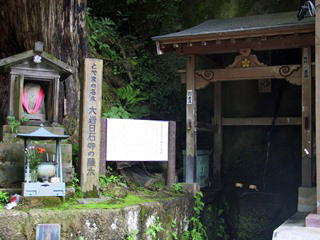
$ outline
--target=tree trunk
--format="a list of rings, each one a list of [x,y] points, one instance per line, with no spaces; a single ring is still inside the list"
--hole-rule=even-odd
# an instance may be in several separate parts
[[[61,98],[59,102],[63,102],[63,91],[67,101],[67,115],[64,120],[65,127],[68,133],[77,136],[79,114],[80,94],[80,64],[82,59],[87,56],[87,44],[85,26],[85,18],[86,0],[9,0],[0,0],[0,30],[1,34],[0,43],[0,58],[7,57],[34,48],[35,41],[44,41],[44,50],[48,52],[64,62],[74,67],[75,73],[65,80],[63,89],[60,94]],[[0,89],[0,97],[3,99],[0,104],[1,110],[2,122],[7,113],[5,106],[8,101],[2,96],[7,96],[6,89]],[[8,82],[2,77],[0,81],[1,86],[7,86]]]

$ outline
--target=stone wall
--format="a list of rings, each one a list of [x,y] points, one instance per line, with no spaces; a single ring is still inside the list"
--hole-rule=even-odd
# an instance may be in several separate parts
[[[179,235],[187,228],[188,220],[192,214],[193,197],[183,197],[172,200],[165,200],[158,202],[146,203],[138,205],[130,206],[120,209],[77,209],[55,210],[31,210],[27,212],[14,210],[0,210],[0,240],[10,239],[11,240],[35,240],[35,230],[37,224],[61,224],[61,240],[119,240],[126,239],[126,235],[136,230],[140,231],[137,239],[146,239],[144,234],[149,225],[153,223],[158,215],[164,229],[159,238],[160,239],[171,239],[171,233],[176,230]],[[174,219],[177,224],[177,229],[172,229],[172,222]]]

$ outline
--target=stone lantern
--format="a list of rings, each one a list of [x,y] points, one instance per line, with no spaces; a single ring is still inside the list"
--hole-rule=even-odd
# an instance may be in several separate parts
[[[34,140],[38,142],[43,141],[54,140],[56,145],[55,153],[53,158],[49,162],[49,158],[43,159],[42,166],[48,166],[44,169],[45,173],[40,173],[41,170],[38,165],[35,179],[31,177],[32,172],[31,169],[31,164],[30,160],[27,156],[27,151],[25,155],[24,168],[24,180],[22,190],[24,196],[65,196],[65,183],[63,179],[62,157],[61,144],[61,140],[70,137],[67,135],[60,135],[52,133],[47,130],[42,126],[35,131],[31,133],[25,134],[18,134],[17,136],[24,139],[24,148],[28,151],[35,151],[38,149],[29,149],[30,145],[30,141]],[[38,180],[39,174],[41,174],[46,177],[41,181]],[[51,171],[50,167],[54,168]]]
[[[51,55],[43,51],[43,42],[36,42],[34,50],[31,50],[9,57],[0,60],[0,68],[4,69],[7,73],[10,81],[9,98],[9,116],[14,116],[16,120],[20,120],[24,117],[29,120],[27,125],[40,125],[41,122],[47,125],[51,125],[58,122],[58,114],[64,110],[59,108],[60,81],[62,81],[72,74],[73,70],[70,66]]]

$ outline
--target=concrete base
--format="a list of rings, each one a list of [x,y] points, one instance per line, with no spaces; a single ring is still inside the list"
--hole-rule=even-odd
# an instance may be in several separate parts
[[[313,212],[316,208],[316,188],[314,187],[299,187],[298,192],[298,212]]]
[[[315,227],[320,228],[320,215],[312,213],[311,213],[307,215],[305,222],[306,227]]]
[[[273,232],[273,236],[272,240],[320,240],[320,228],[306,227],[305,226],[305,219],[308,214],[309,213],[297,212],[296,214],[291,217]]]
[[[195,196],[196,193],[200,191],[200,185],[197,183],[181,183],[181,185],[183,189],[186,193],[189,193]]]

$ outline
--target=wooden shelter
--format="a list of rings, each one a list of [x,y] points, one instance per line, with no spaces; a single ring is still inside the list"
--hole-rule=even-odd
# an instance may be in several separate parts
[[[44,89],[45,97],[45,107],[47,110],[44,118],[39,118],[43,122],[58,123],[59,112],[63,112],[63,108],[59,107],[60,86],[60,82],[64,80],[73,73],[72,67],[61,61],[43,50],[43,42],[35,42],[35,50],[31,50],[11,56],[6,58],[0,59],[0,70],[4,71],[8,76],[9,88],[9,109],[8,116],[14,116],[18,121],[25,115],[32,121],[32,115],[23,113],[22,98],[25,84],[30,83],[35,83],[40,85]],[[37,121],[35,125],[40,125]],[[32,114],[36,115],[40,114]]]
[[[186,69],[181,72],[181,80],[186,83],[186,166],[187,170],[186,181],[192,183],[195,179],[195,166],[197,147],[197,101],[196,90],[203,88],[210,83],[214,83],[214,111],[213,124],[214,144],[213,169],[214,185],[218,186],[220,182],[221,158],[223,151],[223,126],[256,126],[271,125],[273,119],[264,117],[246,118],[223,118],[222,113],[222,102],[221,83],[227,81],[275,79],[284,79],[292,84],[301,86],[301,117],[281,117],[276,119],[276,125],[301,125],[301,135],[302,187],[309,188],[313,187],[314,177],[312,173],[314,167],[313,158],[313,141],[312,90],[312,78],[313,74],[312,51],[315,44],[315,19],[311,17],[298,21],[296,11],[263,15],[242,17],[238,18],[209,20],[197,26],[179,32],[153,37],[156,42],[157,51],[159,55],[171,52],[187,57]],[[270,66],[259,61],[253,51],[279,50],[282,49],[301,49],[301,64],[276,65]],[[223,53],[239,53],[235,58],[233,63],[225,68],[219,69],[195,69],[196,56],[218,54]],[[320,201],[320,193],[318,193],[318,201]],[[316,174],[320,176],[320,170]],[[316,145],[320,144],[319,140]],[[318,155],[319,166],[320,162]]]

